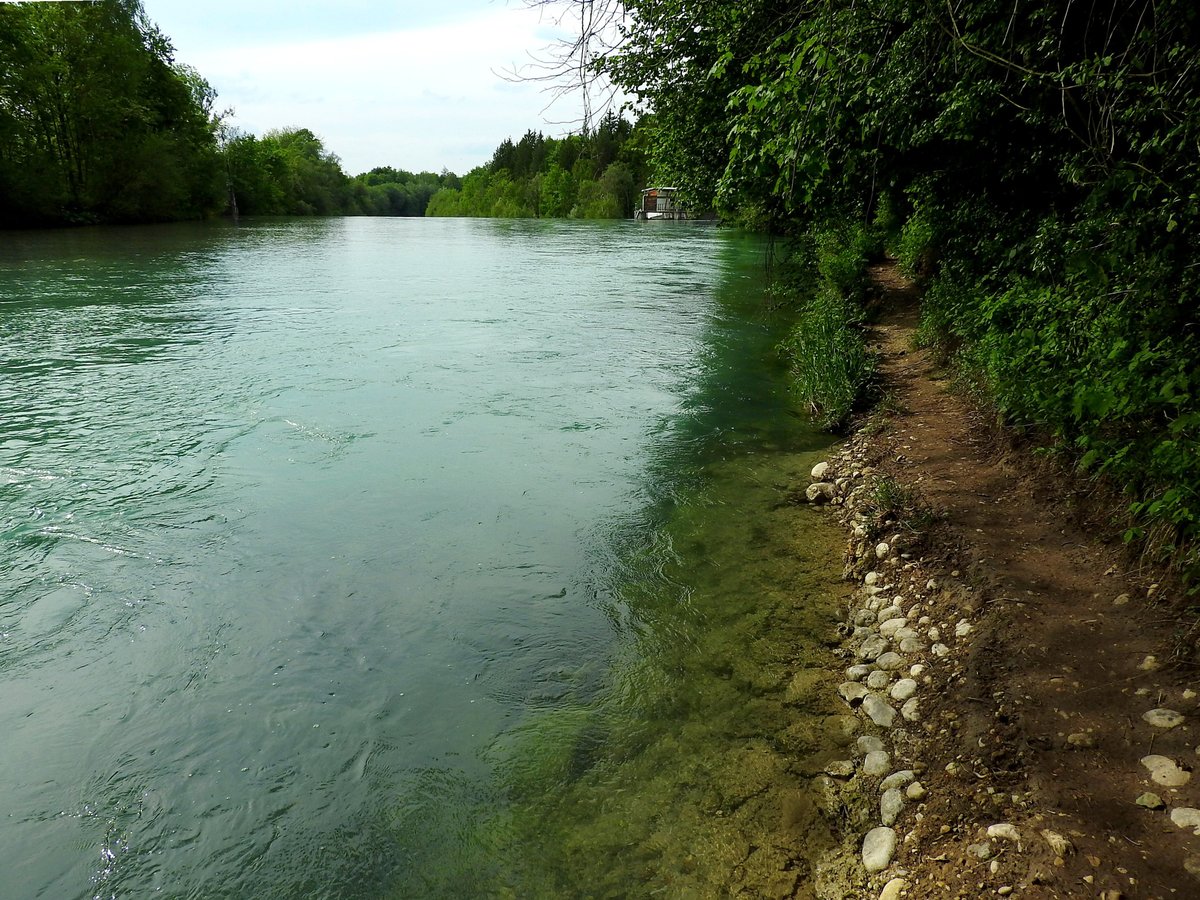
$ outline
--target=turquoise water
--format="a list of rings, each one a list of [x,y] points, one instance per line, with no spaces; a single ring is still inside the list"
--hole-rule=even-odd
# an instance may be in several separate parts
[[[787,323],[762,308],[763,245],[751,237],[703,226],[348,218],[0,235],[0,679],[0,788],[6,800],[0,831],[6,897],[360,897],[519,892],[522,880],[570,891],[570,873],[537,874],[538,851],[520,817],[557,791],[654,744],[629,738],[702,704],[681,701],[673,682],[712,636],[711,598],[733,561],[712,574],[713,545],[693,536],[724,522],[723,548],[748,531],[722,507],[768,503],[824,442],[796,413],[773,349]],[[722,624],[722,633],[752,643],[762,635]],[[566,765],[523,766],[531,751]]]

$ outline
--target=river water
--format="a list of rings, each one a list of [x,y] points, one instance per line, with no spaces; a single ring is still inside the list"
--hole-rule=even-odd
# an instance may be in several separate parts
[[[704,225],[341,218],[0,235],[0,752],[0,861],[5,898],[139,897],[706,896],[763,877],[801,836],[764,842],[753,835],[780,827],[778,796],[798,788],[787,759],[808,737],[789,739],[806,713],[781,695],[832,616],[831,535],[786,495],[827,442],[798,415],[774,349],[788,322],[763,304],[763,243]]]

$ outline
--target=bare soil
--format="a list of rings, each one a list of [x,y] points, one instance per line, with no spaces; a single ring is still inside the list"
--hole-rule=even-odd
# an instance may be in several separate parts
[[[893,866],[905,869],[909,898],[960,898],[1005,895],[1042,898],[1200,898],[1200,838],[1171,822],[1171,809],[1200,806],[1200,776],[1174,789],[1153,783],[1140,759],[1151,754],[1167,756],[1189,771],[1199,764],[1200,704],[1192,676],[1168,664],[1179,626],[1167,594],[1132,571],[1120,543],[1104,541],[1106,529],[1079,523],[1067,484],[1033,455],[1002,446],[991,418],[951,386],[946,372],[913,343],[920,298],[891,265],[872,269],[883,315],[870,336],[879,349],[888,402],[866,430],[865,461],[914,489],[940,517],[932,550],[924,556],[943,580],[942,616],[959,611],[975,623],[970,642],[961,642],[950,666],[936,667],[934,690],[923,691],[925,786],[930,790],[920,822],[908,811],[898,826],[903,841]],[[992,840],[997,857],[981,860],[967,848],[984,840],[986,826],[1005,821],[1018,827],[1022,845]],[[1145,712],[1163,706],[1184,714],[1184,724],[1168,730],[1143,721]],[[1047,828],[1069,839],[1073,849],[1060,857],[1040,833]],[[1159,795],[1166,807],[1154,811],[1134,803],[1145,791]]]

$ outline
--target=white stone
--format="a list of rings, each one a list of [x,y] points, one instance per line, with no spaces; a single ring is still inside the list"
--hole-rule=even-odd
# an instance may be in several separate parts
[[[864,584],[868,586],[873,586],[879,583],[882,579],[881,573],[875,571],[871,571],[866,574],[864,578]]]
[[[884,887],[879,896],[878,900],[900,900],[901,896],[908,886],[907,880],[898,877],[890,880]]]
[[[819,482],[809,486],[806,490],[805,495],[807,500],[811,503],[824,503],[832,501],[836,495],[835,485],[829,482]]]
[[[873,635],[862,642],[858,649],[857,654],[859,658],[865,661],[872,661],[878,658],[881,654],[885,652],[888,646],[888,641],[880,635]]]
[[[940,643],[936,643],[932,646],[931,651],[935,657],[943,658],[951,653],[950,649],[947,645]]]
[[[1172,810],[1170,816],[1173,823],[1182,828],[1190,828],[1194,829],[1194,834],[1200,835],[1200,809],[1184,807],[1180,807]]]
[[[830,467],[829,463],[825,460],[814,465],[810,474],[813,480],[818,482],[825,480],[825,476]]]
[[[1162,708],[1158,708],[1148,711],[1143,715],[1143,719],[1151,725],[1155,727],[1166,729],[1171,729],[1180,725],[1185,721],[1185,717],[1180,713],[1174,710]]]
[[[901,715],[907,721],[912,722],[916,722],[920,719],[919,710],[919,698],[913,697],[906,701],[901,708]]]
[[[910,677],[914,679],[918,678],[925,672],[927,667],[923,664],[914,664],[910,669]]]
[[[882,751],[884,750],[884,743],[878,736],[872,735],[863,735],[857,738],[856,744],[859,752],[865,754]]]
[[[873,669],[868,665],[862,664],[857,664],[847,668],[845,673],[848,680],[855,681],[860,681],[868,676]]]
[[[879,632],[884,636],[890,639],[896,637],[898,631],[907,625],[907,618],[899,617],[901,618],[892,618],[882,622],[879,626]]]
[[[872,693],[865,698],[861,707],[876,725],[886,728],[891,728],[894,722],[896,714],[895,709],[877,694]]]
[[[864,839],[862,851],[863,865],[868,873],[876,873],[885,869],[890,863],[896,847],[897,837],[895,830],[889,827],[882,826],[875,828],[868,832]]]
[[[994,839],[1000,839],[1020,844],[1021,838],[1020,834],[1017,828],[1009,823],[1000,823],[991,825],[987,829],[987,837]]]
[[[896,682],[892,687],[889,693],[892,699],[900,702],[904,702],[913,696],[918,688],[917,682],[910,678],[905,678]]]
[[[863,768],[863,774],[874,777],[880,777],[887,773],[890,766],[890,755],[886,752],[882,750],[875,750],[868,753],[864,759]]]
[[[1149,770],[1150,776],[1155,783],[1168,787],[1181,787],[1191,779],[1191,773],[1183,769],[1173,760],[1167,757],[1159,755],[1149,755],[1141,759],[1142,765]]]
[[[869,692],[866,686],[856,682],[848,681],[839,685],[838,690],[839,695],[852,707],[858,706]]]
[[[916,637],[907,637],[900,641],[899,649],[903,653],[913,655],[921,653],[925,650],[926,645]]]
[[[879,789],[885,791],[895,788],[899,788],[909,784],[915,780],[915,773],[911,770],[906,769],[898,771],[889,776],[882,781]]]
[[[901,790],[897,788],[892,788],[887,790],[882,794],[880,802],[880,812],[882,825],[893,825],[896,821],[904,807],[905,799]]]
[[[887,687],[891,679],[891,675],[886,671],[880,670],[876,670],[871,672],[867,679],[867,685],[873,690],[881,690]]]
[[[957,623],[955,627],[955,633],[956,637],[961,638],[965,637],[973,631],[973,626],[967,621],[964,620]]]
[[[936,626],[931,626],[928,631],[928,635],[929,639],[936,642],[940,641],[941,635],[940,629]]]

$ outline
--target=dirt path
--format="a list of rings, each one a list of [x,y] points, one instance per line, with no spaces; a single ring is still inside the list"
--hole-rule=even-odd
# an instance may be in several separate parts
[[[871,274],[883,293],[884,320],[874,328],[892,411],[859,443],[864,462],[914,488],[943,517],[942,543],[958,544],[957,552],[943,554],[941,599],[933,618],[953,622],[957,612],[974,622],[970,637],[956,644],[952,662],[935,675],[931,699],[923,703],[927,800],[919,820],[910,813],[897,826],[903,839],[894,864],[906,869],[907,897],[995,897],[1200,898],[1200,837],[1172,822],[1172,810],[1200,807],[1200,778],[1190,779],[1197,757],[1200,701],[1182,674],[1165,666],[1173,635],[1169,614],[1122,573],[1121,550],[1070,524],[1071,516],[1033,461],[997,451],[986,420],[949,385],[926,351],[912,349],[918,299],[891,267],[879,266]],[[1153,782],[1142,758],[1155,755],[1177,763],[1175,786]],[[1182,724],[1167,728],[1148,724],[1143,715],[1159,707],[1182,713]],[[986,828],[1000,822],[1017,826],[1021,843],[987,839]],[[1060,856],[1041,833],[1046,828],[1068,839],[1073,847]],[[1157,795],[1164,807],[1153,810],[1134,801],[1146,792]]]

